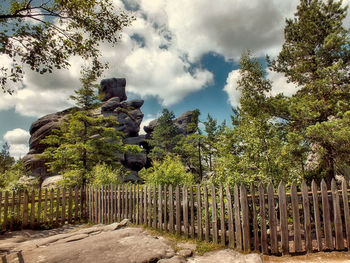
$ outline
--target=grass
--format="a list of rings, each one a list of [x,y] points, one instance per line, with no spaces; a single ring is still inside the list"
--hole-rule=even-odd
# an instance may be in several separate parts
[[[211,242],[207,242],[191,238],[187,238],[183,235],[175,234],[156,229],[152,227],[145,225],[140,226],[147,230],[150,234],[158,236],[162,236],[168,239],[168,240],[172,241],[173,247],[173,248],[176,252],[182,249],[178,245],[178,243],[187,243],[196,244],[197,247],[195,251],[197,254],[202,255],[207,252],[213,251],[226,248],[224,245],[219,244],[215,244]],[[132,225],[135,227],[141,227],[138,225]]]

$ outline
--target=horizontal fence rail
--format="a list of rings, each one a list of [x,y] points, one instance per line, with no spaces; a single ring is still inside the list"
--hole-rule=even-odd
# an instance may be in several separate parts
[[[35,229],[33,228],[52,227],[62,225],[66,223],[76,223],[86,219],[85,210],[85,191],[82,189],[55,189],[49,190],[20,191],[10,191],[0,192],[0,230],[12,230],[28,228]]]
[[[299,188],[293,183],[287,190],[282,182],[276,190],[270,183],[266,188],[262,185],[256,188],[252,185],[248,190],[245,185],[235,186],[232,190],[228,187],[200,186],[175,186],[125,185],[101,187],[87,187],[86,195],[88,218],[89,222],[105,224],[128,218],[134,224],[145,225],[168,232],[180,234],[189,237],[221,244],[244,251],[259,251],[265,254],[272,254],[277,255],[349,249],[350,239],[349,192],[345,180],[338,187],[334,180],[329,190],[323,180],[319,188],[314,181],[309,188],[304,182]]]

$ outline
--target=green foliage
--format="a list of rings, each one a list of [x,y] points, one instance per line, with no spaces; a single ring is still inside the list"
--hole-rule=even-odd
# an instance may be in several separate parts
[[[121,166],[113,169],[112,167],[107,165],[108,164],[102,163],[104,164],[99,164],[95,166],[92,170],[90,174],[91,180],[92,178],[91,183],[93,185],[99,186],[108,185],[117,185],[122,183],[122,182],[121,178],[127,175],[126,169]]]
[[[103,69],[108,66],[100,61],[100,50],[99,46],[101,42],[107,42],[113,45],[118,42],[122,28],[129,25],[135,18],[116,8],[112,0],[53,0],[43,1],[21,0],[10,0],[8,5],[0,5],[0,25],[2,29],[0,33],[0,54],[5,54],[13,60],[10,68],[4,67],[0,68],[0,84],[4,92],[13,92],[8,86],[8,81],[17,82],[22,80],[25,73],[23,64],[27,64],[31,70],[44,74],[51,73],[54,69],[69,68],[69,57],[74,56],[79,56],[86,60],[91,60],[94,76],[101,76]]]
[[[278,186],[279,181],[289,182],[297,180],[302,176],[299,169],[294,169],[294,164],[289,161],[288,156],[284,151],[285,143],[285,138],[278,122],[273,120],[273,116],[269,114],[266,94],[271,90],[271,84],[265,77],[265,72],[257,59],[251,57],[250,52],[242,56],[240,62],[240,73],[241,77],[238,83],[238,88],[241,92],[240,103],[241,106],[234,111],[235,115],[232,117],[235,128],[227,128],[219,135],[217,144],[217,155],[216,176],[214,181],[222,183],[227,183],[231,184],[240,183],[267,182],[271,182]]]
[[[6,141],[5,143],[2,147],[2,151],[0,153],[0,174],[2,174],[6,172],[7,170],[11,169],[11,168],[15,162],[15,160],[14,158],[10,156],[9,150],[9,146]]]
[[[27,187],[26,186],[23,182],[18,181],[20,178],[27,175],[28,169],[27,170],[24,164],[21,160],[19,160],[13,165],[5,171],[1,173],[0,174],[0,189],[17,190],[21,190]]]
[[[153,161],[153,167],[147,169],[143,168],[139,173],[140,177],[144,179],[146,184],[165,185],[192,185],[195,181],[193,174],[186,171],[185,167],[181,161],[180,156],[176,156],[166,155],[163,161]]]
[[[174,121],[175,117],[173,112],[172,112],[167,109],[163,109],[162,115],[157,119],[157,125],[154,130],[152,134],[152,139],[148,141],[152,147],[153,147],[149,155],[152,160],[162,160],[166,155],[170,153],[174,153],[174,149],[179,141],[184,136],[180,132],[178,128],[174,125]]]

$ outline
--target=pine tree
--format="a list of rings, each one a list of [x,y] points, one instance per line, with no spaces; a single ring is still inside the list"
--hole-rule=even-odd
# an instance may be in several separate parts
[[[15,160],[14,158],[10,156],[9,147],[8,143],[6,142],[5,142],[0,153],[0,174],[4,174],[3,173],[11,168],[15,162]]]
[[[285,35],[285,42],[277,59],[269,62],[271,69],[285,74],[288,79],[298,85],[298,91],[290,98],[279,95],[272,102],[271,112],[277,117],[282,119],[287,127],[289,141],[293,143],[294,147],[290,143],[290,151],[300,156],[306,151],[315,153],[317,157],[313,167],[307,167],[312,178],[324,177],[329,185],[336,173],[345,174],[344,172],[349,165],[350,156],[350,151],[341,145],[350,144],[350,133],[348,122],[350,107],[350,45],[349,30],[343,27],[343,21],[347,13],[347,7],[342,7],[342,1],[301,0],[294,18],[286,20]]]

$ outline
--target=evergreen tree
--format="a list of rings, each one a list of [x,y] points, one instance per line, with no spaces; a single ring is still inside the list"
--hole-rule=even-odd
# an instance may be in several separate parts
[[[151,160],[162,160],[167,154],[175,153],[174,149],[178,143],[184,136],[174,124],[175,117],[174,113],[167,109],[163,109],[162,114],[157,120],[157,125],[152,133],[152,137],[149,141],[150,145],[153,147],[150,153]]]
[[[9,150],[9,146],[7,142],[5,142],[5,143],[2,147],[2,149],[0,153],[0,174],[2,174],[11,168],[15,162],[15,160],[14,158],[10,156]]]
[[[50,146],[43,152],[43,157],[47,159],[50,170],[64,175],[65,183],[69,185],[86,185],[88,180],[90,171],[99,163],[105,163],[113,168],[115,168],[120,165],[118,157],[118,153],[124,153],[128,151],[138,152],[139,148],[135,146],[122,144],[122,136],[124,135],[113,127],[117,125],[115,118],[111,117],[95,116],[92,111],[97,105],[97,98],[94,93],[94,86],[90,84],[95,80],[94,75],[86,74],[84,79],[82,79],[82,88],[76,91],[76,95],[71,97],[76,101],[79,108],[75,109],[66,117],[63,120],[60,128],[51,135],[45,138],[42,142]]]
[[[292,181],[292,174],[296,175],[300,173],[294,173],[283,154],[284,141],[283,134],[280,129],[278,122],[272,121],[272,116],[268,113],[267,94],[271,89],[271,82],[265,78],[265,72],[259,62],[248,53],[242,56],[240,62],[240,73],[241,77],[238,83],[238,88],[241,92],[240,103],[240,107],[234,111],[235,115],[232,117],[235,128],[231,129],[226,129],[220,136],[217,144],[218,154],[218,163],[216,168],[217,178],[220,182],[239,183],[248,183],[260,181],[267,182],[273,182],[276,186],[280,180],[287,181]]]
[[[281,118],[286,125],[290,146],[289,150],[299,158],[306,152],[314,152],[317,156],[313,166],[306,167],[312,178],[324,177],[329,185],[336,173],[344,174],[345,168],[349,166],[350,152],[347,148],[338,146],[350,143],[350,133],[348,122],[350,107],[350,47],[349,30],[343,27],[343,21],[347,13],[347,7],[342,7],[342,1],[301,0],[294,18],[286,20],[285,35],[285,42],[277,59],[269,62],[271,69],[285,74],[288,79],[298,85],[298,91],[290,98],[279,95],[271,101],[271,111],[276,117]]]

